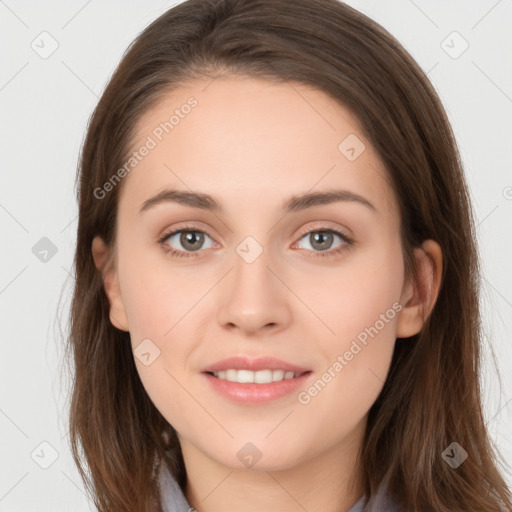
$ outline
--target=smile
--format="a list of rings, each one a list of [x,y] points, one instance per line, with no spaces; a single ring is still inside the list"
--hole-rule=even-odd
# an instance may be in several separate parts
[[[204,372],[200,374],[206,378],[211,389],[217,394],[235,403],[250,405],[257,405],[287,397],[294,396],[299,388],[305,387],[313,375],[312,371],[297,373],[281,370],[261,370],[257,371],[229,369],[216,372]]]
[[[306,372],[299,372],[287,371],[280,369],[273,370],[269,369],[259,370],[261,371],[255,371],[240,369],[229,369],[210,373],[219,379],[226,380],[231,382],[265,384],[295,378]]]

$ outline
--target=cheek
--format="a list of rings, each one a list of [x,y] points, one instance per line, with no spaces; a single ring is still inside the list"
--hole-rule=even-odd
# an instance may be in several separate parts
[[[198,303],[208,290],[207,284],[195,271],[171,266],[162,256],[156,257],[143,251],[132,251],[119,260],[119,271],[123,300],[129,322],[131,343],[137,369],[143,385],[154,404],[170,421],[178,416],[187,418],[197,413],[193,401],[185,390],[187,386],[186,377],[189,367],[190,354],[194,351],[193,332],[197,317],[201,312],[202,303]],[[142,358],[141,354],[150,354]]]
[[[157,249],[153,251],[133,251],[119,263],[123,300],[129,321],[131,334],[136,338],[152,338],[163,341],[171,337],[175,328],[179,326],[179,322],[186,317],[190,310],[205,292],[205,282],[203,277],[196,271],[177,266],[166,260],[164,251],[158,254]]]
[[[321,268],[320,264],[314,271],[296,275],[295,290],[300,290],[300,295],[306,305],[310,305],[315,315],[308,315],[310,327],[317,326],[317,338],[328,351],[330,347],[337,351],[349,346],[351,341],[360,334],[364,341],[365,332],[375,326],[383,338],[391,338],[394,343],[394,327],[396,323],[397,307],[392,305],[400,299],[403,283],[403,264],[400,245],[391,240],[377,246],[349,254],[338,266]]]
[[[338,404],[331,414],[345,416],[349,410],[355,419],[370,407],[378,395],[386,379],[396,340],[396,326],[398,315],[402,308],[399,300],[402,288],[403,268],[400,246],[396,244],[378,252],[361,253],[348,264],[340,267],[338,272],[330,270],[323,281],[325,285],[308,292],[307,303],[314,304],[328,330],[316,322],[326,333],[321,336],[316,336],[318,352],[322,353],[324,364],[319,380],[312,389],[306,391],[303,402],[315,401],[317,407],[329,408],[334,403]]]
[[[130,337],[136,368],[144,388],[154,405],[170,423],[175,424],[176,418],[193,418],[197,413],[194,402],[186,391],[188,386],[186,375],[190,353],[193,348],[190,342],[190,332],[187,337],[187,313],[195,301],[180,289],[180,283],[171,285],[164,279],[159,279],[155,272],[139,273],[137,280],[133,281],[129,289],[129,299],[126,305],[130,326]],[[146,357],[138,355],[150,353]]]

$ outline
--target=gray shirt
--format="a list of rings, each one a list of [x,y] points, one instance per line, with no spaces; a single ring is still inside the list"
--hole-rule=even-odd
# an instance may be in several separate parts
[[[162,497],[162,512],[192,512],[195,510],[189,504],[181,489],[168,470],[165,464],[162,464],[159,476],[159,486]],[[350,508],[348,512],[400,512],[399,508],[392,498],[386,492],[385,486],[381,485],[376,496],[371,498],[366,508],[364,508],[364,495]]]

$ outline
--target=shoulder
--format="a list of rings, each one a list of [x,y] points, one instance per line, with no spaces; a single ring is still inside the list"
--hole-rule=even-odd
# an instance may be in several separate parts
[[[367,500],[366,496],[362,496],[349,510],[348,512],[405,512],[398,504],[394,498],[389,494],[385,483],[382,483],[380,486],[376,495],[372,496],[370,500]]]
[[[190,506],[180,487],[169,471],[165,463],[162,463],[158,475],[158,485],[162,500],[162,508],[161,512],[190,512],[193,510]]]

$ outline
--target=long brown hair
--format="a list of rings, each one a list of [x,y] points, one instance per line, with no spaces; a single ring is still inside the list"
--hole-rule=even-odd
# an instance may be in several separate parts
[[[187,477],[176,433],[153,404],[142,385],[135,366],[128,333],[116,329],[109,320],[109,305],[101,276],[93,261],[90,244],[97,234],[111,247],[115,243],[117,207],[123,182],[99,200],[96,194],[127,160],[135,126],[139,118],[167,94],[190,79],[232,75],[259,77],[276,83],[299,82],[326,92],[356,115],[367,138],[383,160],[401,212],[402,244],[407,278],[416,275],[411,251],[429,237],[439,243],[443,252],[442,283],[438,300],[420,333],[408,339],[397,339],[390,371],[382,391],[370,411],[359,461],[366,495],[373,496],[386,476],[388,489],[405,510],[446,512],[463,510],[498,511],[501,506],[512,510],[511,495],[497,467],[496,448],[491,442],[484,421],[479,380],[481,332],[479,301],[480,272],[475,241],[475,225],[468,191],[456,142],[441,102],[425,74],[396,39],[374,21],[337,0],[189,0],[170,9],[150,25],[133,41],[109,82],[91,118],[81,153],[77,177],[79,210],[74,285],[67,355],[75,368],[70,410],[70,438],[73,456],[89,492],[100,512],[152,511],[160,500],[154,474],[156,460],[165,462],[184,491]],[[441,456],[453,441],[465,449],[469,457],[455,470]]]

